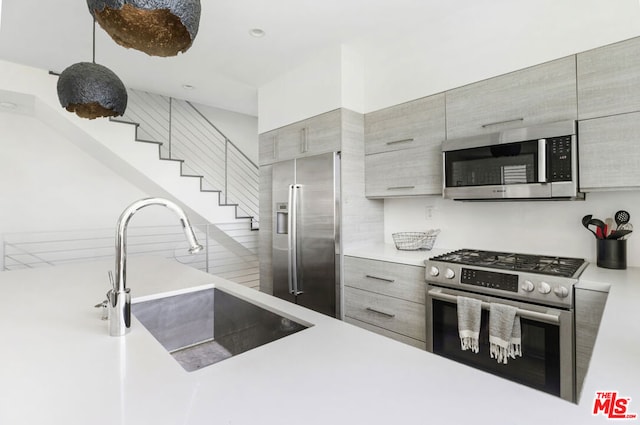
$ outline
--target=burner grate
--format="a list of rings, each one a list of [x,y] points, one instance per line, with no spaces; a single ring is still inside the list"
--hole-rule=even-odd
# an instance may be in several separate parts
[[[583,259],[575,258],[547,256],[489,251],[466,249],[463,249],[431,258],[430,260],[485,267],[499,269],[542,274],[565,277],[573,277],[584,263]]]

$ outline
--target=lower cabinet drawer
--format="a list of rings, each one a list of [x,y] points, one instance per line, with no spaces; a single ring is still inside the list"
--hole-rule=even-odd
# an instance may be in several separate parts
[[[426,351],[426,345],[425,341],[422,341],[399,334],[377,326],[372,325],[368,323],[349,317],[345,317],[344,321],[346,322],[375,333],[392,339],[415,347]]]
[[[345,316],[422,341],[426,340],[425,308],[424,304],[416,303],[345,286],[344,290],[345,304]]]
[[[425,271],[424,267],[400,264],[356,257],[344,256],[344,285],[360,289],[410,301],[421,304],[425,304]]]

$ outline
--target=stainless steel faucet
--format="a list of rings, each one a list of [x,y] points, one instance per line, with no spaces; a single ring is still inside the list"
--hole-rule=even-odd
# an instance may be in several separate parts
[[[107,292],[109,328],[109,335],[114,336],[124,336],[130,327],[131,317],[131,305],[130,288],[126,288],[126,235],[128,222],[137,211],[144,207],[151,205],[159,205],[167,207],[178,215],[190,247],[189,252],[193,254],[201,251],[203,247],[197,241],[189,220],[183,210],[174,202],[161,198],[146,198],[134,202],[123,211],[118,220],[116,232],[116,257],[115,280],[111,277],[112,289]]]

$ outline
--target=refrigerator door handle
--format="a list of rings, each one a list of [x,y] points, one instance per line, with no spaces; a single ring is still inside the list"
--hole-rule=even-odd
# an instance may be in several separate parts
[[[289,252],[288,259],[288,273],[289,293],[295,295],[301,294],[304,292],[299,290],[298,279],[298,270],[297,265],[298,261],[297,254],[297,231],[298,195],[298,190],[301,185],[289,185],[289,205],[288,226],[289,230],[288,239],[288,248]]]
[[[287,275],[289,294],[295,294],[294,283],[293,264],[295,264],[293,261],[293,252],[295,245],[294,243],[295,239],[295,230],[293,226],[295,214],[294,194],[294,185],[289,185],[288,204],[289,211],[287,229],[288,227],[287,246]]]

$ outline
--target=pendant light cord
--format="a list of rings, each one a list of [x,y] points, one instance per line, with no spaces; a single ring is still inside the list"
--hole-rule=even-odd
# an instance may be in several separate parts
[[[93,23],[93,31],[92,50],[92,60],[95,65],[95,60],[96,40],[96,20],[94,16]]]

